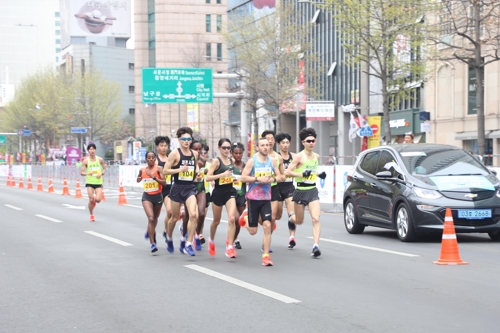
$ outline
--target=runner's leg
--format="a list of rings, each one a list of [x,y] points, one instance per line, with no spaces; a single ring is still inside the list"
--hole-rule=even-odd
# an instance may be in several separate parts
[[[271,212],[272,217],[271,222],[272,230],[271,232],[275,229],[276,219],[278,208],[278,207],[281,203],[282,206],[282,202],[276,201],[271,201],[271,206],[272,214]]]
[[[214,240],[218,225],[220,224],[220,221],[222,212],[222,208],[223,207],[215,205],[212,201],[213,221],[210,227],[210,241],[214,242]]]
[[[203,232],[204,223],[206,215],[206,194],[205,192],[201,192],[196,195],[198,208],[198,220],[196,230],[196,234],[200,236]]]
[[[263,241],[263,253],[265,254],[269,254],[269,250],[271,246],[271,236],[272,234],[271,221],[267,220],[265,220],[262,224],[264,232]]]
[[[228,225],[227,232],[228,244],[232,246],[234,244],[236,227],[235,226],[235,219],[237,212],[236,206],[236,202],[235,198],[230,198],[226,203],[226,208],[228,215]]]
[[[99,187],[95,189],[95,201],[98,203],[100,203],[102,198],[102,194],[103,188],[101,187]]]
[[[168,222],[172,215],[171,204],[170,198],[167,195],[164,199],[164,203],[167,213],[164,220],[164,229],[165,235],[168,231]]]
[[[151,244],[155,243],[155,214],[153,204],[152,202],[146,200],[142,202],[142,204],[148,220],[148,224],[147,229],[149,237],[150,243]],[[161,210],[161,206],[159,206],[160,208]]]
[[[192,243],[194,238],[194,234],[196,230],[196,228],[198,217],[198,208],[197,204],[196,197],[197,196],[193,195],[186,200],[185,207],[185,212],[187,212],[189,216],[188,224],[186,229],[185,230],[187,229],[187,244]]]
[[[171,216],[169,221],[168,222],[167,239],[172,241],[173,231],[177,222],[177,219],[179,215],[181,203],[173,201],[171,201],[172,216]]]
[[[319,200],[317,200],[310,202],[308,206],[309,210],[312,220],[313,232],[313,236],[314,244],[319,244],[320,234],[321,231],[320,218],[321,209]]]
[[[305,206],[301,204],[294,203],[294,214],[290,219],[291,222],[297,225],[301,225],[302,224],[304,220],[304,216]]]
[[[95,199],[94,197],[95,189],[89,186],[85,188],[87,188],[87,192],[89,200],[88,205],[89,212],[91,216],[93,215],[94,205]]]
[[[294,204],[291,197],[285,199],[285,204],[288,216],[293,213],[294,213]],[[288,225],[290,237],[291,236],[295,236],[295,224]]]

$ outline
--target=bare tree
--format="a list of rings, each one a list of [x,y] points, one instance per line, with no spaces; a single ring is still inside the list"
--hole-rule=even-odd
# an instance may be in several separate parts
[[[189,67],[200,68],[206,63],[208,59],[208,55],[206,54],[207,48],[206,50],[207,41],[202,34],[193,34],[193,40],[191,46],[187,48],[182,50],[182,53],[186,62]]]
[[[480,156],[485,153],[485,122],[484,99],[484,76],[486,66],[500,60],[500,1],[496,0],[440,0],[438,10],[434,12],[435,16],[428,26],[428,38],[430,45],[434,47],[428,56],[438,61],[457,61],[467,64],[470,68],[475,70],[476,78],[476,86],[475,84],[478,134],[478,148]]]

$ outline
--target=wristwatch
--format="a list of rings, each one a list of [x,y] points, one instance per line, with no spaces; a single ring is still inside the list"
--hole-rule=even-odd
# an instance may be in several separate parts
[[[154,176],[152,179],[156,181],[157,181],[157,177]]]
[[[259,177],[253,177],[255,178],[254,182],[258,182],[257,178]]]

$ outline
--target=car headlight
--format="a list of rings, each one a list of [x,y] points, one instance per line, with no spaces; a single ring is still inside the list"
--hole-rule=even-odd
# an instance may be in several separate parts
[[[421,198],[430,199],[437,199],[443,196],[438,192],[434,190],[424,189],[416,187],[414,187],[413,190],[416,195]]]

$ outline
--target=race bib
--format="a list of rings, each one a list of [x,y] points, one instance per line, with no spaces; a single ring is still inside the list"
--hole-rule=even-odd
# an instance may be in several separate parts
[[[307,177],[303,177],[303,183],[310,184],[315,184],[316,182],[317,176],[316,174],[312,174]]]
[[[178,179],[182,181],[192,181],[194,178],[194,166],[188,166],[188,170],[187,171],[183,171],[178,174]]]
[[[285,182],[293,182],[293,177],[286,177]]]
[[[269,167],[258,167],[260,168],[255,168],[255,177],[260,177],[271,176],[272,173],[272,169]]]
[[[238,191],[240,191],[242,188],[242,182],[239,180],[234,179],[236,180],[233,183],[233,187]]]
[[[94,166],[96,167],[89,167],[89,171],[94,175],[100,175],[101,173],[101,168],[98,166]]]
[[[219,179],[219,185],[222,185],[229,184],[233,183],[233,177],[231,176],[227,177],[223,177]]]
[[[171,175],[167,175],[165,179],[167,184],[171,184]]]
[[[158,191],[159,187],[159,186],[158,182],[150,178],[146,178],[145,180],[144,178],[143,184],[144,192],[146,192],[146,193]]]

